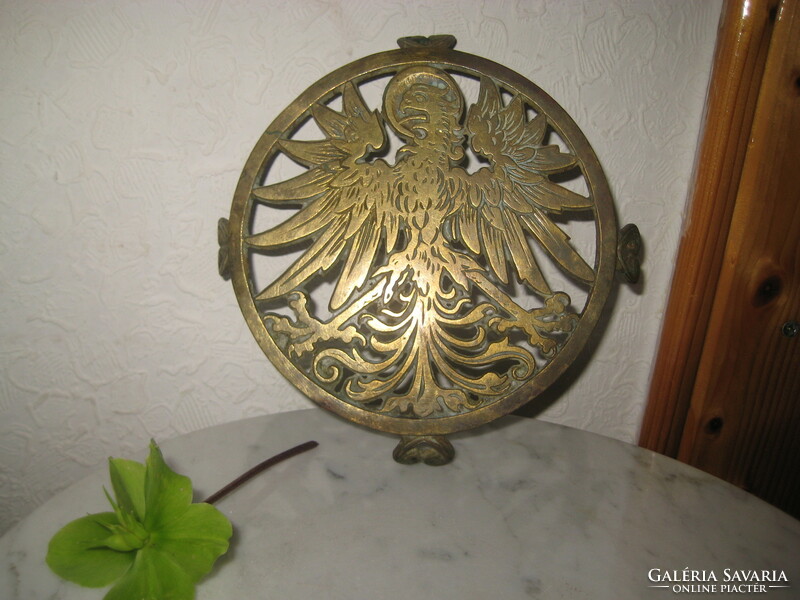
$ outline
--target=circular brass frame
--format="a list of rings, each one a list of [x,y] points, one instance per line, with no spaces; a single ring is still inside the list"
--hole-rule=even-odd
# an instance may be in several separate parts
[[[444,48],[406,48],[379,53],[355,61],[330,73],[308,88],[271,123],[257,143],[245,165],[235,192],[230,215],[231,234],[229,244],[232,268],[232,281],[238,302],[248,325],[261,348],[284,376],[304,394],[326,409],[357,423],[374,429],[401,435],[442,435],[476,427],[512,412],[538,395],[563,374],[586,344],[599,318],[613,282],[616,264],[617,226],[610,190],[597,157],[582,132],[568,114],[548,94],[519,74],[488,59]],[[522,94],[536,110],[546,114],[549,124],[575,154],[594,203],[594,215],[596,223],[595,279],[575,330],[553,359],[528,381],[516,390],[490,404],[458,415],[429,418],[394,417],[359,408],[328,393],[296,368],[279,349],[265,327],[253,299],[258,292],[253,289],[249,256],[244,240],[248,236],[253,202],[252,188],[262,185],[264,170],[278,151],[276,142],[309,115],[311,106],[318,102],[324,103],[336,94],[345,81],[358,83],[389,74],[393,74],[411,66],[430,66],[450,72],[473,77],[488,76],[512,94]]]

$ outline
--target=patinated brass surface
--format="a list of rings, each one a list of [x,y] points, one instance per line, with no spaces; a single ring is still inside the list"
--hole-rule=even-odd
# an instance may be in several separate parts
[[[628,283],[637,283],[640,277],[641,269],[642,239],[638,227],[634,224],[627,224],[619,232],[617,259],[617,270],[622,273],[625,279]]]
[[[400,49],[369,56],[339,69],[315,83],[274,120],[256,145],[239,180],[229,221],[220,220],[220,274],[231,277],[239,304],[258,343],[284,376],[320,405],[363,425],[406,436],[394,457],[401,461],[446,462],[449,443],[436,436],[474,427],[513,411],[548,386],[572,363],[597,321],[617,267],[616,222],[607,183],[591,147],[570,117],[544,92],[518,74],[488,60],[453,50],[453,36],[400,39]],[[594,252],[577,251],[564,229],[573,218],[593,225]],[[264,257],[287,255],[292,257],[283,273],[269,281],[256,282],[255,264]],[[553,283],[565,278],[584,291],[585,303],[576,307],[564,289]],[[274,172],[279,156],[302,166],[302,173],[282,178]],[[366,86],[382,88],[382,99],[369,104],[362,93]],[[266,228],[260,225],[260,212],[286,209]],[[570,190],[566,181],[582,180],[585,192]],[[463,88],[472,82],[474,101],[467,101]],[[416,442],[411,436],[431,436]]]

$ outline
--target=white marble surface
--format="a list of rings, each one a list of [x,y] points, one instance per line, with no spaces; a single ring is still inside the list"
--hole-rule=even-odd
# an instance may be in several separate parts
[[[758,597],[797,598],[800,588],[800,522],[740,490],[680,463],[611,439],[549,423],[510,417],[472,433],[455,436],[456,461],[447,467],[401,466],[391,460],[394,438],[352,426],[318,408],[245,420],[203,430],[160,443],[170,465],[193,478],[198,497],[205,497],[254,464],[299,443],[315,438],[321,446],[267,471],[217,504],[235,525],[232,548],[198,588],[197,599],[252,598],[310,599],[481,598],[658,599],[675,595],[671,589],[650,587],[649,570],[714,570],[721,582],[724,569],[784,571],[790,587],[769,589]],[[69,599],[101,599],[104,591],[85,589],[59,580],[43,563],[48,540],[59,527],[82,514],[106,509],[100,485],[107,485],[107,474],[102,469],[45,503],[0,540],[0,597],[8,600]]]

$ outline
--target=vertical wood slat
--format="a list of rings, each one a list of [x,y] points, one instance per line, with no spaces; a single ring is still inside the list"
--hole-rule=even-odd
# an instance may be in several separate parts
[[[791,338],[782,333],[783,323],[800,320],[800,1],[785,0],[780,5],[762,83],[720,275],[678,458],[745,488],[793,514],[800,517],[800,395],[800,335]]]
[[[676,264],[639,441],[641,446],[675,457],[678,451],[708,323],[713,295],[719,275],[745,153],[770,40],[777,0],[727,0],[723,8],[708,95],[701,142],[695,164],[690,202]]]

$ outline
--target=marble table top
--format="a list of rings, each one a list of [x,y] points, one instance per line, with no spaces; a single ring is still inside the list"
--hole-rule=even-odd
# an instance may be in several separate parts
[[[396,438],[357,427],[319,409],[247,419],[159,442],[170,467],[192,478],[199,498],[207,496],[255,464],[290,447],[314,439],[321,445],[264,473],[216,504],[235,525],[231,549],[197,588],[197,599],[447,599],[663,599],[682,594],[703,598],[714,584],[719,596],[800,598],[800,522],[741,490],[671,459],[604,437],[535,420],[507,417],[473,432],[453,436],[457,459],[447,467],[401,466],[390,459]],[[106,468],[96,472],[43,505],[0,539],[0,597],[9,600],[100,600],[106,591],[79,587],[53,576],[44,563],[49,538],[66,522],[90,512],[108,510],[100,487],[108,484]],[[759,588],[721,588],[746,583]],[[676,576],[696,581],[674,581]]]

